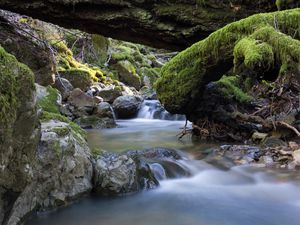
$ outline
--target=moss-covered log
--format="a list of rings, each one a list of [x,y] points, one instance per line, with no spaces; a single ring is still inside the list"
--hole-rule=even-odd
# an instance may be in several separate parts
[[[160,99],[168,111],[175,113],[183,113],[188,115],[192,114],[195,109],[200,102],[204,87],[211,81],[217,81],[230,70],[237,75],[241,75],[245,71],[253,76],[265,77],[271,71],[277,75],[291,72],[295,74],[299,74],[300,52],[300,8],[289,10],[255,15],[237,22],[232,23],[213,33],[206,39],[195,44],[179,54],[162,68],[162,76],[157,83],[157,91]]]
[[[109,0],[25,0],[21,1],[17,0],[0,0],[0,8],[13,11],[31,16],[69,28],[76,28],[81,29],[90,33],[97,33],[106,36],[150,45],[156,47],[160,47],[168,49],[183,49],[200,40],[206,37],[211,33],[229,23],[256,13],[274,11],[277,9],[276,4],[280,9],[299,6],[299,1],[295,0],[262,0],[258,1],[248,0],[225,0],[221,1],[217,0],[170,0],[166,1],[144,0],[140,1],[132,0],[115,1]]]

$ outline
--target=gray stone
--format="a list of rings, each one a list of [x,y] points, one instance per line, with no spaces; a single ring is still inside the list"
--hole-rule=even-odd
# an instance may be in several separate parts
[[[120,96],[115,100],[113,104],[113,108],[118,118],[126,119],[129,118],[133,118],[138,112],[141,106],[142,100],[142,98],[138,96]]]
[[[94,114],[98,116],[99,117],[106,117],[114,119],[115,118],[113,109],[112,108],[110,104],[106,102],[101,102],[97,107]]]
[[[92,160],[88,146],[84,138],[72,128],[69,124],[62,122],[51,120],[41,124],[42,134],[35,160],[28,164],[27,170],[32,174],[32,180],[25,188],[16,200],[12,208],[7,224],[12,225],[18,225],[24,217],[31,212],[39,207],[40,210],[52,209],[66,204],[70,201],[76,199],[82,195],[89,192],[92,188],[92,179],[93,171]]]
[[[92,97],[85,94],[81,89],[77,88],[75,88],[70,94],[69,99],[68,97],[68,102],[72,105],[78,108],[89,107],[94,107],[98,105],[101,101],[104,101],[101,99],[96,97]]]
[[[111,85],[109,86],[108,86],[99,91],[97,95],[103,98],[103,101],[111,103],[113,103],[114,100],[120,96],[122,96],[122,91],[119,87],[118,89],[115,85]]]

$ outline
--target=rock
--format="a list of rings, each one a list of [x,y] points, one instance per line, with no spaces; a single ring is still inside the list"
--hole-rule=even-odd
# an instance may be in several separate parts
[[[115,119],[106,117],[102,118],[95,115],[90,115],[92,116],[83,116],[74,120],[74,122],[75,122],[83,128],[88,129],[97,129],[108,128],[112,128],[116,127]]]
[[[98,10],[99,2],[94,0],[83,0],[87,5],[86,9],[75,13],[69,10],[71,1],[58,1],[48,0],[44,1],[32,0],[25,0],[21,2],[17,0],[1,1],[0,8],[4,8],[11,11],[15,11],[53,23],[66,27],[70,27],[88,32],[93,34],[98,33],[108,37],[142,43],[160,48],[169,49],[184,49],[197,41],[206,37],[212,32],[224,26],[230,22],[235,21],[253,14],[262,12],[273,11],[277,9],[275,1],[265,0],[259,0],[259,6],[256,1],[228,0],[223,1],[207,0],[203,2],[189,1],[175,1],[169,2],[172,7],[163,1],[158,1],[154,0],[145,2],[133,0],[123,1],[101,1],[102,7]],[[290,0],[288,1],[278,1],[281,9],[299,6],[298,0]],[[75,7],[80,8],[81,1],[75,1]],[[233,6],[229,5],[232,1]]]
[[[118,118],[126,119],[128,118],[132,118],[137,114],[142,102],[142,98],[138,96],[119,96],[113,103],[113,108]]]
[[[128,95],[133,96],[131,95],[135,95],[135,94],[129,87],[125,85],[121,85],[122,90],[122,94],[123,96]]]
[[[63,100],[65,100],[69,97],[70,93],[74,88],[73,86],[67,79],[63,78],[57,78],[55,81],[54,87],[59,90],[62,95]]]
[[[126,193],[134,192],[138,189],[136,181],[136,166],[134,161],[129,157],[125,155],[120,156],[115,154],[109,153],[105,153],[97,159],[95,167],[95,173],[94,184],[96,193],[103,195],[119,194]]]
[[[140,89],[140,93],[145,100],[157,100],[157,92],[156,94],[155,90],[149,88],[145,86],[144,87]]]
[[[127,60],[122,60],[124,61],[120,61],[115,64],[114,67],[118,72],[119,77],[120,81],[121,81],[128,85],[133,87],[138,90],[140,89],[141,85],[141,80],[139,76],[138,76],[136,72],[136,68]]]
[[[43,111],[45,111],[53,113],[59,113],[60,109],[60,108],[62,105],[62,98],[58,90],[55,89],[50,86],[46,87],[40,86],[42,85],[35,84],[37,93],[36,99],[37,97],[37,102],[38,108],[42,110]]]
[[[97,95],[101,97],[102,97],[105,102],[113,103],[114,100],[120,96],[122,96],[122,90],[118,87],[114,85],[109,85],[111,86],[106,87],[99,91]]]
[[[159,185],[159,180],[183,176],[190,176],[190,172],[178,161],[183,158],[179,153],[174,150],[159,148],[152,148],[154,149],[149,149],[125,152],[119,155],[118,154],[105,152],[96,159],[94,183],[94,190],[99,195],[118,195],[137,192],[137,191],[155,188]]]
[[[59,72],[61,77],[67,79],[72,84],[74,88],[79,88],[84,91],[88,90],[89,87],[92,86],[93,82],[93,80],[89,71],[82,69],[70,69],[62,71]]]
[[[251,135],[253,136],[251,137],[254,142],[262,142],[267,138],[268,134],[266,133],[255,132]]]
[[[55,74],[56,68],[54,59],[50,50],[46,48],[43,42],[39,42],[34,38],[39,36],[36,31],[30,28],[30,26],[22,27],[22,24],[15,25],[17,20],[21,19],[21,16],[14,14],[1,10],[0,13],[0,45],[4,47],[6,51],[12,54],[16,57],[18,61],[27,65],[32,71],[34,75],[35,82],[41,85],[46,86],[54,84],[55,78]]]
[[[89,107],[94,107],[100,103],[101,101],[101,99],[94,97],[89,96],[84,93],[81,89],[77,88],[75,88],[70,94],[69,99],[68,97],[68,102],[72,105],[78,108]]]
[[[13,211],[11,207],[15,204],[16,200],[31,182],[34,178],[32,173],[33,167],[32,163],[35,159],[37,145],[40,134],[40,129],[39,129],[35,95],[34,74],[27,66],[21,63],[12,55],[8,53],[0,46],[0,105],[0,194],[0,224],[11,224],[6,222]],[[4,34],[1,29],[0,36]]]
[[[106,117],[114,119],[115,115],[114,116],[114,112],[110,104],[106,102],[101,102],[97,107],[94,113],[96,115],[99,117]]]
[[[224,145],[219,148],[222,150],[222,151],[221,155],[231,159],[237,163],[240,164],[248,164],[250,163],[259,161],[260,157],[264,155],[263,151],[258,147],[254,146],[244,145]]]
[[[41,123],[42,134],[35,160],[29,165],[34,165],[30,170],[33,176],[32,181],[25,189],[18,198],[13,206],[11,214],[7,224],[14,225],[19,224],[24,216],[36,209],[43,210],[53,209],[66,204],[73,200],[77,199],[84,194],[89,192],[92,188],[92,181],[93,171],[92,160],[88,146],[81,133],[71,125],[67,123],[53,120]]]

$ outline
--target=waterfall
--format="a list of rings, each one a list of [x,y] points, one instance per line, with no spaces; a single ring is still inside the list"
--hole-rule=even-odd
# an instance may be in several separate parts
[[[186,119],[184,115],[174,114],[172,114],[165,110],[164,108],[158,100],[145,100],[142,104],[141,109],[140,109],[137,117],[139,118],[150,119],[172,120],[174,121],[177,120],[184,120]]]

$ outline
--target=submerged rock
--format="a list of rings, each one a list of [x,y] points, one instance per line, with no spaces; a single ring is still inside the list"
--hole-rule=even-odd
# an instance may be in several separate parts
[[[125,119],[132,118],[137,115],[139,109],[140,109],[142,101],[142,98],[138,96],[119,96],[113,103],[113,108],[118,118]]]

